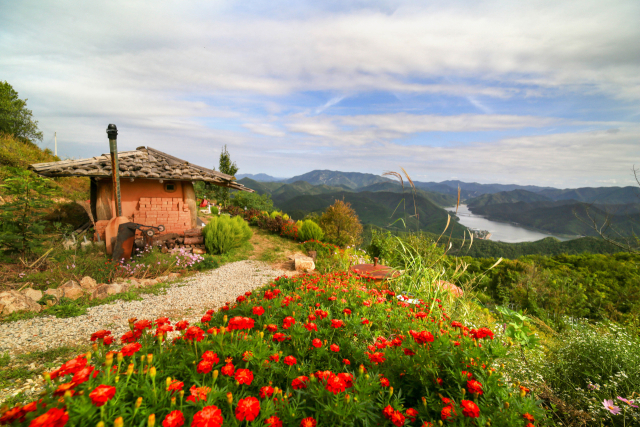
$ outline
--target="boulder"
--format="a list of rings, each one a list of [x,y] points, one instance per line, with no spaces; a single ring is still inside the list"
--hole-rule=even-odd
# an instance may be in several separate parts
[[[443,289],[448,291],[455,297],[460,297],[464,294],[463,290],[459,287],[449,282],[443,280],[439,280],[436,284],[440,289]]]
[[[74,280],[70,280],[58,288],[63,291],[63,296],[70,299],[75,300],[83,296],[84,292],[83,288]]]
[[[155,279],[141,279],[140,282],[142,286],[151,286],[156,284],[159,282]]]
[[[138,280],[134,279],[130,279],[126,282],[129,288],[137,288],[141,287],[141,285]]]
[[[96,288],[97,288],[98,284],[97,284],[96,280],[88,276],[84,276],[80,282],[80,286],[85,290],[87,291],[91,291]]]
[[[154,279],[158,282],[156,283],[161,283],[165,282],[170,278],[167,276],[159,276]]]
[[[198,248],[194,248],[192,252],[192,253],[197,254],[198,254],[202,255],[206,253],[206,251],[202,249]]]
[[[0,314],[5,315],[21,311],[26,311],[41,312],[41,306],[28,297],[14,290],[0,292]]]
[[[297,256],[295,259],[295,270],[298,271],[306,271],[304,272],[312,271],[315,269],[315,265],[313,260],[311,257],[305,256]]]
[[[169,273],[168,275],[169,279],[176,279],[180,277],[180,274],[178,273]]]
[[[129,286],[127,284],[123,283],[113,283],[109,285],[108,286],[107,291],[107,295],[113,295],[128,291]]]
[[[44,293],[45,295],[49,295],[54,297],[57,300],[61,298],[64,294],[64,293],[62,290],[58,289],[47,289]]]
[[[111,295],[114,295],[119,293],[124,292],[128,289],[127,285],[120,283],[113,283],[111,284],[101,284],[93,291],[91,295],[91,299],[101,299]]]
[[[43,292],[39,290],[37,290],[30,288],[26,288],[21,291],[22,294],[36,302],[40,300],[43,296]]]

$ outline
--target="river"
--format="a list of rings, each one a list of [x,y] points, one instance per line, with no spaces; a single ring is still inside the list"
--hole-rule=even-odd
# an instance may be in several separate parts
[[[515,225],[507,223],[492,221],[478,215],[473,214],[466,205],[460,205],[458,209],[457,215],[461,224],[469,228],[489,231],[491,234],[490,240],[511,243],[528,242],[540,240],[547,237],[554,237],[562,241],[571,240],[571,239],[554,235],[531,230]],[[445,208],[448,211],[455,213],[455,207]]]

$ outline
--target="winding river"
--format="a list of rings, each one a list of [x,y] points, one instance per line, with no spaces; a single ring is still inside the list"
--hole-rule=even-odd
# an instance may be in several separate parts
[[[490,240],[511,243],[528,242],[540,240],[547,237],[554,237],[562,241],[571,240],[568,238],[559,236],[530,230],[513,224],[493,221],[487,219],[481,216],[473,214],[466,205],[460,205],[458,209],[457,215],[461,224],[469,228],[489,231],[491,234]],[[449,208],[445,208],[447,211],[455,213],[455,206]]]

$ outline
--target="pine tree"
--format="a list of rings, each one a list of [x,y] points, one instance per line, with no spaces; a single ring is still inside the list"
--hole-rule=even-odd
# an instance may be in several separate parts
[[[220,157],[219,164],[219,172],[229,175],[234,176],[238,172],[238,168],[235,162],[231,161],[229,152],[227,150],[227,146],[225,145],[222,150]],[[216,199],[217,203],[226,206],[229,202],[229,188],[225,187],[215,186],[214,192]]]
[[[351,207],[350,203],[340,200],[336,200],[334,204],[328,208],[319,220],[319,224],[325,233],[325,238],[331,242],[339,246],[347,246],[356,245],[362,242],[362,236],[363,228],[356,213]]]

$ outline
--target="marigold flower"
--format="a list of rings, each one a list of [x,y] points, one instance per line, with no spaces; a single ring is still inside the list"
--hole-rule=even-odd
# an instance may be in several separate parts
[[[394,412],[391,416],[390,420],[396,427],[400,427],[404,425],[405,423],[405,416],[399,411],[394,411]]]
[[[222,414],[220,409],[214,405],[205,407],[194,415],[193,420],[192,427],[221,427],[223,424],[223,419]]]
[[[284,359],[284,363],[290,366],[295,365],[297,362],[296,358],[293,356],[286,356]]]
[[[380,381],[381,386],[386,387],[390,386],[390,383],[388,379],[384,377],[381,377],[379,381]]]
[[[268,324],[265,329],[269,332],[277,332],[278,328],[277,325],[273,324]]]
[[[530,422],[534,422],[535,421],[534,417],[530,414],[529,413],[525,413],[524,415],[523,413],[523,418]]]
[[[383,409],[383,413],[384,417],[390,420],[391,418],[391,417],[395,411],[395,409],[390,405],[389,405]]]
[[[308,417],[301,420],[300,427],[316,427],[316,421],[315,419],[311,417]]]
[[[252,329],[255,323],[254,319],[245,317],[236,316],[229,320],[228,330],[235,330]]]
[[[343,321],[338,319],[332,319],[331,322],[331,327],[336,329],[344,326],[345,325]]]
[[[211,387],[196,387],[194,384],[190,389],[190,391],[191,395],[186,399],[189,403],[190,402],[196,403],[198,401],[207,399],[207,394],[211,391]]]
[[[384,357],[384,353],[380,352],[373,352],[375,353],[366,352],[371,362],[376,364],[384,362],[387,359]]]
[[[312,345],[317,348],[320,348],[322,345],[322,341],[320,339],[316,338],[312,340]]]
[[[269,358],[271,361],[278,362],[280,357],[278,353],[271,355]]]
[[[198,327],[196,326],[190,326],[186,331],[184,337],[189,340],[191,341],[196,340],[197,342],[201,341],[204,337],[204,331]]]
[[[326,318],[328,316],[328,312],[321,310],[322,309],[318,309],[316,310],[315,311],[315,315],[322,319]]]
[[[211,371],[213,367],[213,363],[211,361],[207,360],[201,360],[197,366],[197,371],[198,373],[207,374]]]
[[[314,323],[308,323],[303,325],[303,327],[309,331],[309,332],[314,331],[318,331],[317,325]]]
[[[90,375],[94,369],[94,367],[92,366],[88,366],[75,373],[71,381],[74,385],[75,386],[76,386],[85,382],[89,380]]]
[[[275,333],[272,338],[273,342],[281,342],[285,340],[286,339],[286,335],[283,333],[278,333]]]
[[[184,416],[180,410],[175,410],[166,415],[166,416],[162,423],[162,427],[180,427],[184,425],[185,420]]]
[[[352,363],[347,359],[343,359],[343,363],[346,365],[350,365]]]
[[[403,351],[405,355],[410,356],[414,356],[415,354],[415,352],[411,351],[413,350],[407,348],[403,348]]]
[[[209,361],[213,364],[217,364],[219,363],[219,359],[217,355],[218,354],[213,352],[209,350],[205,351],[201,358],[203,360]]]
[[[128,344],[124,346],[121,350],[121,351],[124,356],[131,356],[135,353],[139,351],[142,347],[143,346],[139,343],[135,342],[134,343]]]
[[[243,399],[240,399],[236,408],[235,413],[236,418],[240,421],[244,421],[245,419],[249,422],[253,421],[259,414],[260,410],[260,403],[258,399],[254,397],[248,397]]]
[[[100,407],[107,403],[111,399],[115,396],[116,388],[112,386],[104,385],[100,385],[94,389],[89,395],[92,402],[95,406]]]
[[[292,381],[292,388],[295,389],[306,389],[308,385],[309,379],[309,377],[305,376],[299,376]]]
[[[444,407],[441,411],[441,420],[446,421],[453,418],[456,414],[454,407],[451,405],[449,405]]]
[[[471,380],[467,381],[467,388],[470,394],[471,393],[477,393],[480,395],[484,394],[483,393],[482,384],[479,382],[475,380]]]
[[[354,378],[352,374],[348,373],[339,373],[338,376],[345,384],[347,389],[353,387],[353,382]]]
[[[343,311],[343,313],[347,315],[351,315],[352,313],[352,311],[350,309],[346,308]]]
[[[221,370],[222,375],[231,376],[234,374],[235,370],[234,365],[230,363],[228,363],[224,365]]]
[[[421,344],[434,341],[434,337],[430,332],[426,331],[422,331],[418,332],[412,330],[408,331],[413,338],[416,343]]]
[[[84,368],[87,364],[87,360],[84,354],[82,354],[73,359],[69,360],[60,367],[57,375],[62,376],[70,374],[74,374]],[[52,374],[51,378],[53,379],[54,377]]]
[[[415,422],[416,418],[418,415],[419,414],[417,410],[413,408],[408,408],[405,412],[406,416],[410,418],[411,420],[411,422]]]
[[[68,413],[63,409],[55,408],[51,408],[45,413],[32,420],[29,426],[32,427],[61,427],[65,426],[69,418]]]
[[[467,400],[463,400],[462,399],[461,404],[463,410],[463,414],[465,417],[474,418],[478,418],[480,414],[479,409],[475,402]]]
[[[273,395],[274,391],[274,388],[270,386],[264,386],[260,388],[259,394],[262,399],[269,398]]]
[[[121,338],[121,342],[124,344],[129,343],[133,343],[141,336],[142,332],[140,330],[136,330],[134,331],[129,331],[124,334]]]
[[[286,329],[287,329],[294,325],[296,322],[294,318],[290,316],[288,316],[284,318],[283,323],[283,328]]]
[[[172,326],[167,324],[162,324],[157,327],[155,335],[156,337],[159,336],[164,336],[169,332],[173,331],[174,330]]]
[[[153,322],[158,326],[164,325],[166,324],[170,324],[170,320],[166,317],[162,317],[157,319]]]
[[[339,352],[340,349],[338,345],[337,344],[333,344],[330,346],[330,350],[334,352]]]
[[[252,314],[253,314],[257,316],[261,316],[263,313],[264,315],[265,309],[261,306],[254,306],[252,309]]]
[[[344,381],[338,376],[332,373],[327,379],[325,389],[335,394],[345,391],[346,385]]]
[[[105,330],[101,330],[92,334],[91,337],[90,341],[95,341],[98,339],[104,339],[106,336],[111,335],[111,331]]]
[[[265,422],[267,427],[283,427],[282,422],[278,417],[274,415],[266,419]]]
[[[234,378],[241,384],[251,385],[252,382],[254,377],[252,371],[248,369],[239,369],[237,370],[236,370]]]
[[[181,331],[187,329],[189,326],[189,322],[185,320],[181,320],[175,324],[175,328],[177,331]]]
[[[135,323],[134,325],[134,329],[141,331],[145,329],[151,329],[153,325],[152,325],[151,321],[144,319],[146,320],[141,320]]]
[[[184,383],[180,381],[176,380],[172,380],[168,385],[167,389],[166,390],[172,394],[177,391],[181,391],[184,385]]]

